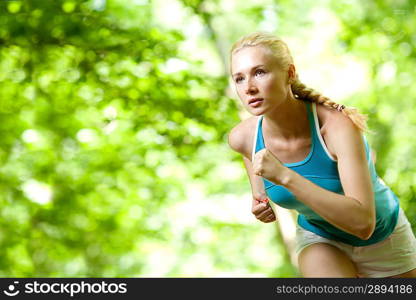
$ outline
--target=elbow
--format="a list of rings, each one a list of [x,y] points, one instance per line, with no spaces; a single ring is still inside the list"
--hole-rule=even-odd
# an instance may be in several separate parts
[[[374,230],[375,229],[368,228],[364,228],[366,229],[361,230],[359,234],[357,236],[362,240],[366,240],[370,239],[373,234]]]
[[[364,222],[357,232],[357,234],[356,236],[363,240],[367,240],[370,239],[374,232],[375,228],[375,218],[368,218],[370,219],[366,222]]]

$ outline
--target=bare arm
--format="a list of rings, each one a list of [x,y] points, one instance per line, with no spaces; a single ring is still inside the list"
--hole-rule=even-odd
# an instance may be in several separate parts
[[[264,189],[264,184],[263,184],[261,176],[258,176],[254,174],[252,165],[251,161],[247,158],[243,156],[243,160],[250,183],[252,191],[253,197],[260,199],[263,199],[267,197],[267,196]]]
[[[276,217],[271,207],[264,189],[264,185],[261,177],[254,174],[251,161],[247,158],[243,157],[244,164],[248,175],[252,191],[252,212],[258,220],[267,223],[275,221]]]
[[[353,197],[341,195],[324,189],[316,185],[295,172],[291,170],[287,176],[284,186],[290,190],[296,197],[300,201],[308,206],[328,222],[344,231],[363,239],[369,239],[373,232],[375,225],[375,212],[372,211],[374,205],[368,202],[364,203]]]
[[[231,148],[238,153],[242,154],[244,163],[251,187],[252,193],[252,212],[258,220],[267,223],[275,221],[276,217],[268,201],[268,200],[261,177],[254,174],[253,170],[252,163],[248,157],[251,157],[251,143],[247,141],[252,141],[252,137],[247,137],[250,128],[247,126],[247,122],[242,122],[231,131],[228,137],[228,141]]]

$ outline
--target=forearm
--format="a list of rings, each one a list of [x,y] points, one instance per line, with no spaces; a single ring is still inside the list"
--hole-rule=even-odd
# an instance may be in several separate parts
[[[285,187],[293,193],[297,200],[303,203],[327,221],[333,225],[344,231],[363,239],[369,238],[374,229],[375,221],[374,205],[368,206],[354,198],[332,192],[320,187],[292,170],[287,168],[280,178],[275,180],[276,183]]]
[[[244,157],[244,163],[247,173],[251,187],[253,196],[257,198],[267,197],[264,189],[264,185],[261,177],[254,174],[252,168],[250,160]]]

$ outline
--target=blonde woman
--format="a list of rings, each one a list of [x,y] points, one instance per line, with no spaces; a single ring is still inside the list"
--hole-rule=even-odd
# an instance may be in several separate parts
[[[287,45],[280,39],[268,33],[254,33],[242,38],[233,45],[231,52],[231,75],[238,95],[246,109],[253,115],[233,128],[229,135],[229,144],[232,149],[242,154],[253,192],[252,211],[256,218],[265,223],[275,221],[276,217],[267,199],[281,206],[298,211],[297,230],[297,249],[300,271],[304,277],[416,277],[416,241],[409,222],[399,204],[399,200],[389,187],[378,177],[372,160],[369,146],[363,133],[366,129],[366,118],[354,109],[336,103],[301,83],[297,75],[295,66]]]

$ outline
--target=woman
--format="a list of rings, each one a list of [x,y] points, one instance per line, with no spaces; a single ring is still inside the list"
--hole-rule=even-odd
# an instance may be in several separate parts
[[[298,210],[297,249],[300,272],[306,277],[416,277],[416,239],[395,195],[387,185],[377,176],[366,139],[362,133],[366,128],[366,119],[354,109],[335,103],[299,82],[294,64],[287,45],[281,40],[272,35],[264,33],[254,33],[239,40],[231,49],[231,72],[236,91],[244,106],[253,116],[241,122],[229,134],[230,147],[243,155],[253,194],[252,211],[256,218],[266,223],[277,220],[268,199],[283,207]]]

